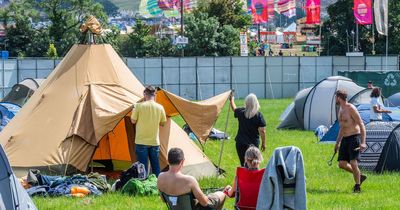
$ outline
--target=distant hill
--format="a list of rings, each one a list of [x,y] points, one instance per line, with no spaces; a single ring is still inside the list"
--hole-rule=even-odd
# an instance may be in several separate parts
[[[111,0],[109,1],[115,4],[115,5],[121,9],[126,10],[130,10],[136,12],[140,11],[139,10],[140,1],[142,0]]]

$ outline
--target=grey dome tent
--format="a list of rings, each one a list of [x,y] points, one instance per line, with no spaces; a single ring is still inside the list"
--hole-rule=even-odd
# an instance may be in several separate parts
[[[349,99],[361,91],[365,89],[365,88],[359,86],[350,79],[345,77],[337,76],[333,76],[324,79],[311,88],[304,89],[298,92],[294,101],[294,105],[292,105],[292,109],[286,110],[286,116],[281,116],[283,119],[281,123],[278,127],[278,129],[300,129],[313,130],[320,125],[330,126],[335,122],[336,118],[335,92],[339,89],[343,89],[347,91]]]
[[[400,106],[400,92],[398,93],[396,93],[387,98],[386,101],[385,100],[387,106],[391,107],[396,106]]]
[[[26,191],[21,185],[14,174],[11,168],[5,153],[2,146],[0,144],[0,209],[15,210],[13,209],[35,210],[37,209],[29,196]]]
[[[46,79],[37,79],[27,78],[19,83],[14,85],[9,93],[5,96],[1,102],[6,102],[16,104],[22,107],[26,102],[33,94],[39,87],[44,81]]]

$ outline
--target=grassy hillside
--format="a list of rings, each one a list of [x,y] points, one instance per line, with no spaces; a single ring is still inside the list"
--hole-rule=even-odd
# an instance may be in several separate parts
[[[138,11],[139,9],[140,1],[142,0],[109,0],[113,3],[118,7],[121,9],[131,10],[134,11]]]

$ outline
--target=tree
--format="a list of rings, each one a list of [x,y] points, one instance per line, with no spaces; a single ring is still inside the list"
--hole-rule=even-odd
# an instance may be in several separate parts
[[[148,48],[146,47],[146,43],[148,40],[150,35],[151,27],[146,25],[145,24],[144,22],[139,19],[136,19],[135,21],[136,25],[132,27],[133,31],[133,32],[129,34],[127,38],[121,43],[121,52],[124,56],[131,57],[142,57],[146,56]]]
[[[42,56],[46,51],[48,44],[49,40],[48,33],[43,29],[33,29],[32,25],[32,21],[37,20],[39,16],[37,10],[34,9],[34,2],[27,0],[19,0],[17,1],[12,1],[8,7],[2,9],[0,13],[3,19],[3,23],[6,28],[6,35],[5,44],[10,53],[10,56]],[[11,21],[14,23],[10,28]]]
[[[198,11],[208,14],[209,17],[216,17],[221,26],[227,25],[231,25],[235,28],[240,29],[247,29],[252,23],[252,19],[251,15],[247,14],[244,8],[244,1],[238,0],[203,0],[199,2]]]
[[[208,14],[199,11],[195,11],[194,13],[186,15],[185,20],[185,34],[189,39],[189,43],[185,51],[187,55],[196,56],[212,56],[217,55],[218,41],[219,34],[218,31],[220,25],[216,17],[209,17]]]
[[[348,46],[352,52],[353,37],[352,32],[356,32],[355,21],[352,8],[353,6],[353,2],[349,0],[338,0],[337,2],[329,6],[328,9],[329,19],[323,24],[322,31],[322,37],[323,55],[343,55],[347,52]],[[375,39],[377,54],[385,54],[385,41],[386,37],[378,34],[375,27],[373,30],[369,24],[368,26],[359,25],[359,35],[360,51],[372,54],[372,44]],[[389,1],[389,39],[390,37],[389,53],[396,54],[400,51],[400,35],[398,31],[400,27],[400,1]],[[372,31],[375,30],[375,38],[372,37]]]
[[[47,52],[47,57],[52,58],[56,58],[58,57],[57,53],[57,49],[55,48],[54,44],[50,44]]]
[[[38,5],[40,8],[47,16],[52,23],[49,28],[49,33],[55,45],[59,51],[60,55],[64,55],[71,46],[78,41],[78,37],[80,36],[78,28],[79,26],[88,15],[94,15],[101,23],[106,23],[107,19],[107,15],[105,13],[101,4],[96,3],[92,0],[42,0]]]

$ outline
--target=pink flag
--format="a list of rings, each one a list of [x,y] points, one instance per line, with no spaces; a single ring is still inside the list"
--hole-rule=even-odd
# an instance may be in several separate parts
[[[267,2],[264,0],[252,0],[251,3],[251,10],[254,24],[264,23],[268,22],[268,9]]]
[[[306,24],[320,24],[320,0],[307,0],[306,5]]]
[[[353,7],[354,12],[354,16],[356,20],[357,24],[365,25],[372,24],[372,4],[371,0],[354,0],[354,9]]]

